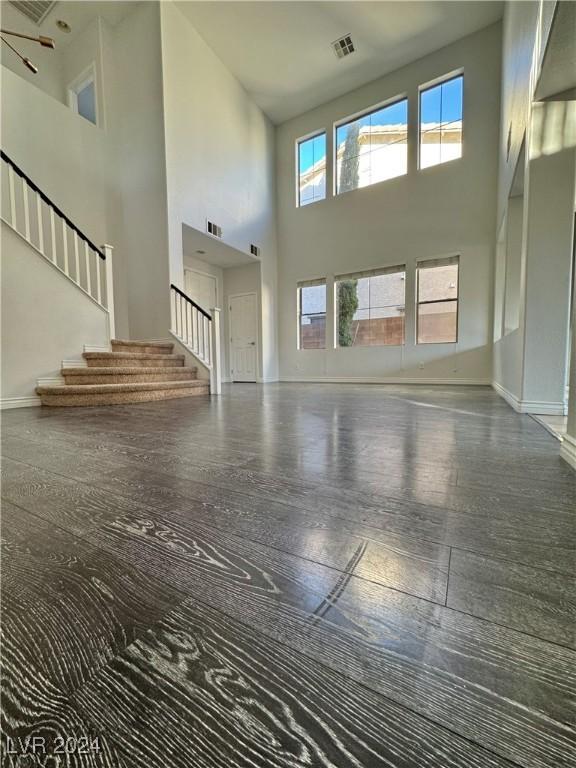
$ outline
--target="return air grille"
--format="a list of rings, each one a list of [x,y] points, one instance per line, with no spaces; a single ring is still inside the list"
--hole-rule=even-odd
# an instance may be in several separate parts
[[[208,220],[207,223],[207,232],[213,236],[218,238],[222,238],[222,228],[218,225]]]
[[[250,247],[250,251],[253,256],[258,257],[260,256],[260,248],[257,246],[251,243]]]
[[[348,34],[335,41],[331,44],[336,55],[340,59],[345,57],[356,51],[350,34]]]
[[[25,0],[19,1],[15,0],[11,0],[11,5],[13,6],[32,21],[38,25],[40,25],[56,4],[55,0],[51,2],[40,0]]]

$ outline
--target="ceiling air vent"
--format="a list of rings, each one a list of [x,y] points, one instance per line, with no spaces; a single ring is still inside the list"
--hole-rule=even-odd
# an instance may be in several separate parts
[[[222,238],[222,228],[218,225],[208,220],[207,223],[207,232],[213,236],[218,238]]]
[[[355,51],[355,48],[350,34],[347,34],[339,39],[331,43],[331,44],[336,55],[339,59],[343,58],[349,55]]]
[[[39,26],[56,4],[56,1],[48,2],[41,0],[23,0],[21,1],[11,0],[11,5],[13,6]]]
[[[260,257],[260,248],[257,246],[251,243],[250,247],[250,251],[252,255],[256,257]]]

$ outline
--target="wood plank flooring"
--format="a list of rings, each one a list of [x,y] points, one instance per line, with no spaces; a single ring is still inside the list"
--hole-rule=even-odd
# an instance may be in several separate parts
[[[32,766],[33,744],[53,758],[66,737],[70,754],[53,764],[72,766],[229,767],[546,768],[576,767],[576,592],[576,475],[559,457],[559,443],[530,417],[517,415],[488,388],[307,385],[228,385],[221,398],[84,409],[21,409],[2,413],[2,766]]]

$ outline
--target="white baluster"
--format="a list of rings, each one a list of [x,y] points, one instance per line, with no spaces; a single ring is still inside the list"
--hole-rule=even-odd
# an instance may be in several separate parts
[[[187,345],[191,347],[192,324],[192,307],[187,301]]]
[[[108,312],[109,324],[109,331],[110,339],[115,339],[115,322],[114,303],[113,280],[113,246],[105,244],[101,246],[101,250],[105,257],[106,292],[106,308]]]
[[[50,227],[51,249],[51,261],[56,264],[56,239],[55,222],[54,209],[50,205]]]
[[[17,230],[16,203],[15,193],[14,174],[13,168],[9,164],[8,169],[9,191],[10,212],[11,220],[11,224],[13,228]]]
[[[96,268],[96,297],[99,304],[102,304],[101,289],[101,259],[98,253],[94,252]]]
[[[209,364],[209,320],[204,315],[203,330],[204,356],[204,358]]]
[[[68,246],[68,239],[67,226],[66,221],[62,218],[62,232],[63,244],[64,266],[64,271],[66,275],[70,277],[69,269]]]
[[[197,351],[198,329],[198,313],[196,308],[192,306],[193,335],[192,333],[192,348],[196,354]]]
[[[28,189],[28,185],[26,181],[22,179],[23,206],[24,218],[24,222],[25,238],[29,243],[30,239],[30,214],[29,210]]]
[[[220,344],[220,308],[211,308],[210,312],[212,316],[212,320],[210,324],[211,340],[210,338],[211,382],[211,394],[217,395],[221,394],[221,367]]]
[[[43,230],[42,209],[42,199],[38,193],[36,193],[37,211],[38,240],[38,247],[40,252],[44,253],[44,234]]]
[[[79,259],[78,238],[77,234],[75,230],[73,230],[74,260],[75,258],[75,277],[76,281],[79,286],[81,285],[80,278],[80,264]]]
[[[203,322],[204,318],[203,314],[199,312],[198,315],[198,353],[202,360],[204,358],[203,335]]]
[[[87,286],[87,292],[92,295],[91,283],[92,283],[91,279],[90,256],[90,250],[87,242],[84,240],[85,260],[86,264]]]

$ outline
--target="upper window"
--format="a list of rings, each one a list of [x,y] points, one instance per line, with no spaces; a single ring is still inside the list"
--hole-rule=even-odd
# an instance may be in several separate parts
[[[431,343],[443,343],[458,342],[458,292],[459,258],[455,256],[442,259],[427,260],[417,264],[417,338],[418,344]]]
[[[325,198],[326,194],[326,134],[322,133],[310,138],[298,142],[298,205],[303,206]]]
[[[69,106],[78,114],[95,125],[98,125],[98,120],[96,94],[96,87],[94,66],[91,66],[68,86],[68,94]]]
[[[324,279],[298,283],[298,309],[299,349],[324,349],[326,345],[326,284]]]
[[[425,168],[462,157],[463,84],[463,76],[459,75],[436,85],[420,90],[420,152],[419,156],[420,168]]]
[[[388,268],[348,274],[336,277],[337,333],[337,345],[341,347],[391,345],[400,345],[404,343],[405,290],[405,266],[396,266]]]
[[[408,103],[406,98],[389,105],[377,109],[336,127],[336,190],[337,194],[364,187],[407,173],[407,125]]]

